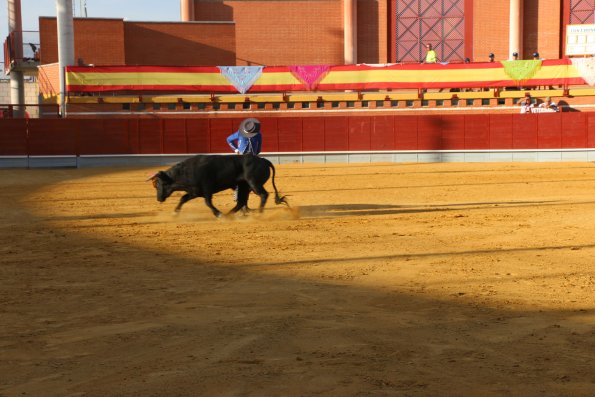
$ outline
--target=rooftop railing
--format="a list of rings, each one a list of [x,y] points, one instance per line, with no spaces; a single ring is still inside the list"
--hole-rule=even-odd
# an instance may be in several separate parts
[[[6,38],[4,44],[4,73],[9,75],[11,70],[36,66],[39,64],[40,56],[39,31],[12,31]]]

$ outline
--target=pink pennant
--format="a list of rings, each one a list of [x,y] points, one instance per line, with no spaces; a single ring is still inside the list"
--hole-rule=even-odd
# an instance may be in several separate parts
[[[292,74],[306,86],[308,90],[314,90],[321,80],[327,75],[330,70],[330,65],[296,65],[294,66],[289,66],[289,69]]]

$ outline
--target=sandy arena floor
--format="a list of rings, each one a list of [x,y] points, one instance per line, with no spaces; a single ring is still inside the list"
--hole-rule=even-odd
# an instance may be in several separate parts
[[[446,164],[277,165],[277,185],[289,198],[293,211],[269,202],[264,213],[216,220],[200,199],[187,203],[178,217],[172,214],[180,194],[159,205],[151,184],[143,181],[154,168],[2,170],[0,253],[0,396],[549,396],[594,396],[595,388],[595,166],[591,163]],[[224,211],[232,207],[231,190],[217,195],[214,202]]]

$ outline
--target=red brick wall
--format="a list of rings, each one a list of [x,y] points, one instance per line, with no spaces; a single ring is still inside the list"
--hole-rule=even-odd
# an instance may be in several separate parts
[[[343,2],[338,0],[297,0],[293,1],[275,0],[256,0],[252,1],[236,0],[195,0],[195,20],[200,21],[226,20],[236,22],[237,65],[255,64],[272,66],[277,65],[308,64],[343,64]]]
[[[126,65],[133,65],[198,66],[221,65],[235,65],[236,60],[235,47],[235,25],[231,23],[214,23],[196,22],[182,23],[148,22],[124,22],[125,37]]]
[[[75,53],[75,61],[82,58],[85,63],[91,63],[97,65],[124,65],[124,29],[123,20],[119,19],[104,19],[86,18],[84,19],[74,19]],[[54,63],[58,61],[57,24],[56,18],[41,17],[39,21],[40,37],[40,64]]]
[[[343,2],[339,0],[195,0],[195,21],[228,21],[236,24],[208,23],[155,23],[125,22],[119,19],[75,19],[75,59],[82,58],[85,62],[100,65],[141,64],[176,65],[230,65],[260,64],[269,66],[299,64],[343,64]],[[535,50],[545,59],[560,58],[561,0],[524,0],[524,23],[523,58],[528,59]],[[509,0],[473,0],[473,61],[486,61],[490,52],[495,53],[497,60],[508,59]],[[375,63],[388,62],[388,38],[395,33],[388,30],[388,4],[397,0],[357,0],[358,62]],[[40,22],[41,64],[57,63],[56,18],[41,17]]]
[[[526,59],[530,59],[533,52],[538,51],[541,58],[548,59],[557,59],[561,57],[560,49],[561,35],[561,2],[558,0],[524,0],[524,27],[523,25],[524,34],[523,51]]]
[[[509,33],[509,10],[510,6],[508,0],[475,0],[473,7],[473,52],[472,61],[479,62],[487,62],[489,53],[494,53],[496,61],[509,59],[508,51]]]
[[[74,19],[75,51],[75,60],[82,59],[86,64],[105,65],[174,65],[178,66],[235,65],[235,25],[231,23],[184,23],[162,22],[125,22],[120,19],[87,19]],[[41,17],[40,22],[40,64],[58,63],[58,51],[56,18]]]
[[[388,17],[388,2],[385,0],[357,0],[357,34],[358,38],[357,49],[357,63],[389,63],[388,44]]]
[[[521,58],[531,60],[533,52],[537,51],[543,59],[556,59],[561,57],[559,48],[561,40],[561,0],[525,0],[523,4],[522,17],[523,22],[522,31],[522,49]],[[494,52],[496,60],[503,60],[508,59],[509,21],[509,12],[510,4],[509,0],[474,0],[473,27],[473,61],[487,61],[489,52]]]
[[[39,65],[38,76],[39,93],[43,99],[47,99],[56,97],[60,91],[60,79],[59,72],[60,68],[58,63],[52,63],[54,64]]]

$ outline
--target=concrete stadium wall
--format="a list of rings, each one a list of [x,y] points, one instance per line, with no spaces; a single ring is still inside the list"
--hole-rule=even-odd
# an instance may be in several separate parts
[[[35,105],[39,103],[39,98],[38,85],[36,81],[30,80],[32,81],[25,81],[25,104]],[[11,104],[10,81],[8,80],[0,80],[0,104]],[[39,113],[39,108],[37,107],[30,106],[25,109],[31,117],[38,117]]]
[[[533,114],[439,115],[409,116],[378,115],[374,116],[281,117],[262,117],[263,143],[263,155],[278,163],[291,162],[393,162],[488,161],[593,161],[595,157],[595,113],[581,112]],[[241,118],[169,119],[22,119],[0,120],[0,167],[83,166],[117,164],[135,165],[162,164],[197,153],[230,153],[225,138],[238,127]]]

